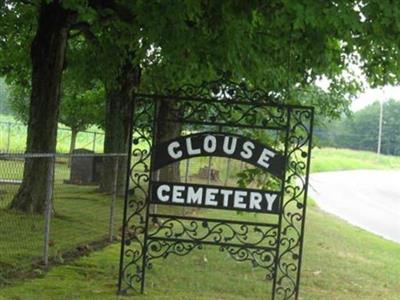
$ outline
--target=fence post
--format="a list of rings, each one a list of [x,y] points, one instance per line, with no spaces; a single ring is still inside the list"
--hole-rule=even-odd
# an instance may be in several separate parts
[[[185,183],[189,182],[188,181],[189,171],[189,163],[190,159],[188,159],[186,160],[185,171]],[[186,213],[186,208],[184,205],[182,208],[182,212],[183,216],[185,216],[187,212]]]
[[[185,183],[189,182],[188,181],[189,167],[189,163],[190,159],[187,159],[186,161],[185,176]]]
[[[11,124],[10,122],[6,123],[8,124],[8,128],[7,143],[7,153],[11,152],[10,151],[10,142],[11,128]]]
[[[230,171],[231,160],[232,159],[228,158],[227,163],[226,176],[224,186],[227,186],[227,184],[229,177],[230,173],[229,175]]]
[[[114,160],[115,161],[114,168],[114,178],[112,188],[112,198],[110,210],[109,227],[109,241],[113,243],[113,236],[114,216],[115,206],[117,194],[118,175],[119,163],[119,158],[117,155]]]
[[[49,164],[47,178],[47,192],[45,202],[45,216],[44,239],[44,249],[43,256],[44,264],[47,268],[48,265],[49,251],[50,227],[52,208],[53,186],[54,182],[55,155],[54,154],[48,158],[50,163]]]
[[[211,178],[211,164],[212,156],[209,156],[208,167],[208,174],[207,183],[210,184]]]
[[[96,132],[94,132],[93,135],[93,143],[92,148],[93,152],[95,152],[96,144]]]

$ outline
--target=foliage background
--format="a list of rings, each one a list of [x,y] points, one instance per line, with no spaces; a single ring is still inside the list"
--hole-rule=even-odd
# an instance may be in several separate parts
[[[378,101],[353,114],[348,116],[344,116],[342,119],[328,122],[325,118],[325,123],[321,122],[316,130],[317,144],[321,146],[326,146],[338,148],[347,148],[359,150],[377,151],[378,139],[380,107],[380,103]],[[391,99],[383,104],[383,117],[382,132],[381,153],[389,155],[400,155],[400,117],[400,102]]]

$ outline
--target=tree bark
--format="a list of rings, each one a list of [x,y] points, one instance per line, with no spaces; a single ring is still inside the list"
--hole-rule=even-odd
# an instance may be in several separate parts
[[[117,80],[116,84],[110,85],[106,85],[106,103],[105,126],[104,153],[115,153],[128,154],[129,130],[131,117],[129,113],[132,111],[133,99],[133,90],[139,85],[140,79],[140,67],[131,65],[130,61],[126,61],[122,68]],[[113,181],[115,177],[115,170],[114,166],[116,159],[112,157],[104,157],[103,162],[103,170],[100,188],[103,192],[112,193]],[[117,184],[117,192],[121,194],[124,190],[127,158],[120,158],[119,161]]]
[[[171,122],[167,119],[173,119],[172,112],[176,106],[176,103],[170,100],[167,101],[160,101],[159,109],[157,115],[157,129],[156,142],[159,143],[178,137],[181,133],[182,127],[181,123]],[[180,182],[180,162],[175,163],[171,164],[164,167],[159,171],[159,180],[162,181],[176,182]]]
[[[63,70],[68,28],[77,16],[75,12],[63,8],[60,0],[49,3],[42,1],[39,13],[37,32],[31,45],[32,76],[31,78],[32,88],[30,100],[30,106],[27,135],[27,153],[54,153],[56,149],[56,141],[61,79]],[[46,194],[48,189],[46,182],[47,175],[51,164],[49,158],[30,158],[25,160],[22,184],[10,205],[11,209],[27,212],[40,213],[44,212]]]
[[[73,152],[75,149],[76,145],[77,135],[79,132],[77,129],[73,128],[71,128],[71,136],[70,147],[69,151],[70,157],[68,159],[68,167],[71,167],[72,157]]]

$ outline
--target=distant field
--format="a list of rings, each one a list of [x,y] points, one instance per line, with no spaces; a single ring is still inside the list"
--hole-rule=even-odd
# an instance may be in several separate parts
[[[383,155],[377,155],[376,153],[365,151],[361,151],[345,149],[323,148],[316,148],[312,150],[311,172],[318,172],[340,170],[367,169],[400,169],[400,157]]]
[[[18,121],[12,116],[0,114],[0,151],[9,152],[25,152],[26,137],[27,133],[25,125]],[[78,134],[76,148],[85,148],[90,150],[94,150],[99,153],[103,152],[104,134],[101,130],[93,126],[85,132],[81,132]],[[68,153],[69,151],[71,135],[71,131],[65,126],[60,123],[58,127],[57,146],[57,152],[62,153]]]
[[[311,172],[318,172],[336,170],[369,169],[400,169],[400,157],[381,155],[371,152],[346,149],[320,148],[315,147],[312,151],[312,155]],[[26,126],[16,120],[11,116],[0,114],[0,152],[24,152],[26,141]],[[93,126],[86,131],[78,133],[76,148],[85,148],[99,153],[103,153],[104,136],[104,132]],[[69,129],[63,125],[59,124],[57,143],[57,153],[69,153],[71,133]],[[212,162],[212,167],[220,171],[222,178],[226,177],[227,167],[224,160],[214,158]],[[241,164],[237,161],[232,160],[230,171],[234,173],[243,168],[243,164]],[[198,161],[203,166],[208,166],[208,158],[203,158]],[[184,168],[181,166],[181,171],[184,176]]]

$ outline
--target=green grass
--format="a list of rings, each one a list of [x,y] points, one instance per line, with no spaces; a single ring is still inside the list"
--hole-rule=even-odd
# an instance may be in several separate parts
[[[98,186],[84,186],[65,184],[63,180],[69,178],[69,170],[65,164],[56,164],[56,178],[54,192],[54,214],[51,220],[50,229],[50,256],[59,261],[63,261],[63,253],[74,249],[78,246],[105,239],[108,233],[111,196],[98,192]],[[16,271],[30,270],[32,262],[42,258],[44,222],[44,217],[40,215],[29,215],[12,211],[6,209],[17,189],[17,185],[2,184],[0,188],[1,192],[0,198],[0,283],[10,281],[9,274]],[[22,161],[0,161],[0,174],[2,179],[20,179],[22,172]],[[113,231],[117,234],[121,224],[122,207],[123,202],[122,198],[118,198],[115,212],[116,218]]]
[[[336,299],[344,300],[359,299],[372,300],[379,299],[396,300],[400,292],[400,247],[396,244],[363,231],[320,211],[315,205],[311,205],[308,214],[302,275],[301,299]],[[146,294],[137,298],[139,299],[268,299],[267,292],[270,285],[263,280],[263,273],[258,270],[253,270],[249,263],[238,263],[216,249],[209,246],[202,250],[194,250],[190,256],[182,257],[171,256],[165,260],[156,261],[154,268],[147,273]],[[34,300],[67,299],[115,299],[119,251],[119,245],[114,245],[67,265],[54,268],[42,278],[31,280],[0,290],[0,299],[30,299]]]
[[[394,300],[400,297],[400,245],[376,236],[321,211],[314,202],[310,200],[307,213],[304,256],[303,260],[300,299],[310,300],[331,299],[346,300],[357,299],[370,300],[381,299]],[[258,269],[253,269],[249,263],[238,263],[214,247],[206,245],[204,250],[194,250],[190,255],[183,257],[170,256],[167,260],[156,260],[153,268],[147,272],[146,294],[136,298],[141,299],[267,299],[272,284],[263,280],[264,273]],[[14,283],[0,290],[0,300],[94,299],[117,299],[115,295],[120,245],[116,244],[70,263],[56,267],[39,278]],[[59,215],[52,231],[59,238],[55,241],[58,247],[66,249],[78,243],[85,243],[95,237],[101,237],[107,228],[106,224],[109,200],[106,196],[96,192],[95,187],[82,187],[62,185],[60,180],[56,200],[56,210]],[[395,157],[377,156],[372,153],[330,149],[314,149],[313,154],[313,171],[329,171],[339,169],[369,168],[374,169],[391,169],[400,167],[400,160]],[[207,217],[243,218],[252,220],[272,217],[250,214],[234,215],[228,212],[206,210]],[[193,166],[192,176],[202,166],[207,165],[207,160],[201,158]],[[33,253],[19,248],[21,258],[28,264],[27,257]],[[13,215],[10,219],[21,222],[20,218],[29,226],[28,220],[33,218],[24,218]],[[216,160],[213,167],[223,170],[224,162]],[[11,239],[12,227],[0,233],[2,237],[7,234]],[[57,169],[59,179],[66,176],[62,169]],[[240,167],[236,162],[232,167],[233,175]],[[5,218],[0,214],[1,223]],[[226,176],[222,172],[221,180]]]
[[[381,170],[400,169],[400,157],[384,155],[377,155],[376,153],[365,151],[359,151],[348,149],[320,148],[314,148],[312,151],[311,172],[317,172],[362,169],[376,169]],[[220,170],[220,176],[221,182],[224,182],[227,174],[227,159],[219,158],[213,158],[211,164],[213,169]],[[193,174],[197,173],[200,168],[208,165],[208,157],[198,157],[200,158],[191,159],[190,166],[192,175]],[[248,166],[252,168],[255,167],[235,160],[231,160],[229,176],[233,177],[242,169],[244,169]],[[181,175],[184,175],[186,161],[181,164]]]
[[[312,150],[311,172],[316,172],[361,169],[400,169],[400,157],[384,155],[377,155],[376,153],[365,151],[359,151],[347,149],[321,148],[316,148]]]

